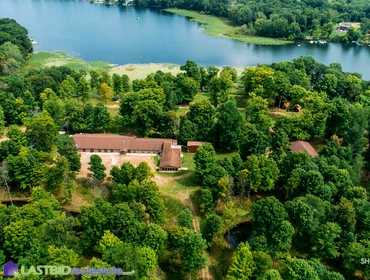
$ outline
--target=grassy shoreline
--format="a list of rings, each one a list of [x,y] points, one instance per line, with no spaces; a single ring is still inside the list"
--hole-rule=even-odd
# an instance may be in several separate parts
[[[66,66],[72,69],[77,70],[84,70],[88,71],[97,69],[98,70],[108,70],[115,65],[110,64],[107,62],[100,61],[96,61],[88,62],[82,59],[68,54],[64,52],[58,51],[39,51],[41,52],[36,52],[32,54],[30,58],[26,64],[26,68],[50,67],[55,66]]]
[[[94,61],[90,62],[63,52],[58,51],[54,52],[49,52],[43,51],[41,52],[36,52],[31,56],[26,65],[26,69],[59,66],[65,66],[75,70],[82,70],[89,71],[93,70],[100,71],[106,71],[111,74],[127,74],[131,80],[138,79],[143,79],[152,73],[154,73],[160,70],[164,72],[168,72],[175,75],[180,72],[180,65],[167,63],[156,63],[134,64],[117,65],[102,61]]]
[[[292,43],[292,41],[285,40],[273,38],[246,35],[241,32],[241,27],[233,26],[228,20],[214,16],[204,14],[194,11],[187,10],[183,9],[172,8],[163,10],[168,13],[174,14],[185,17],[200,24],[204,29],[207,34],[213,36],[223,37],[247,43],[259,45],[283,45]]]
[[[40,52],[36,52],[32,54],[25,67],[27,69],[57,66],[65,66],[75,70],[80,70],[89,71],[93,70],[100,71],[105,71],[112,75],[115,73],[120,75],[125,74],[129,76],[130,80],[146,78],[149,74],[161,71],[175,75],[181,72],[179,64],[163,63],[157,63],[129,64],[117,65],[102,61],[94,61],[90,62],[63,52],[58,51],[54,52],[49,52],[44,51]],[[245,67],[234,67],[239,74],[243,71]]]

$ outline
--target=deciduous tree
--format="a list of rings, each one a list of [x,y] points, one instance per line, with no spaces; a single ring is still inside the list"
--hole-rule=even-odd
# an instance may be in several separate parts
[[[98,181],[102,181],[105,177],[105,167],[100,156],[93,154],[90,158],[89,166],[90,174],[94,179]]]
[[[233,256],[231,262],[226,278],[228,280],[245,280],[252,279],[253,274],[256,268],[254,263],[253,256],[248,243],[241,243],[238,247]]]

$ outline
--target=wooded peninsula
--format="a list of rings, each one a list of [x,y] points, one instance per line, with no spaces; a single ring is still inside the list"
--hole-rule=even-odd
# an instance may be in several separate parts
[[[239,0],[235,1],[223,0],[190,0],[186,1],[180,0],[136,0],[129,2],[125,0],[105,0],[107,4],[115,3],[121,5],[131,4],[140,8],[149,8],[162,9],[194,19],[200,23],[220,28],[220,24],[225,26],[219,30],[221,34],[250,43],[271,44],[284,44],[281,40],[292,41],[308,41],[312,42],[329,41],[345,43],[362,43],[369,46],[370,40],[370,3],[366,0],[345,1],[341,0],[305,0],[301,1],[263,0]],[[266,42],[260,37],[275,38],[275,42],[271,40]],[[207,15],[219,17],[217,20]],[[218,23],[220,19],[224,24]],[[197,14],[193,11],[200,12]]]

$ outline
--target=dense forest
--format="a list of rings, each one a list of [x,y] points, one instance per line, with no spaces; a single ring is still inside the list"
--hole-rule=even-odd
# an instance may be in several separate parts
[[[246,68],[241,74],[231,67],[204,67],[188,60],[177,76],[159,71],[141,80],[130,80],[127,76],[98,71],[82,71],[62,66],[31,68],[26,65],[32,53],[32,46],[25,30],[14,21],[6,19],[0,21],[0,125],[3,136],[0,146],[0,178],[2,191],[9,196],[23,195],[30,199],[22,205],[12,201],[0,205],[0,263],[10,260],[26,266],[39,264],[66,265],[74,267],[119,267],[135,272],[131,279],[196,279],[199,270],[208,265],[215,279],[312,280],[370,279],[370,266],[366,263],[370,255],[370,211],[369,184],[370,154],[368,149],[369,133],[370,84],[356,74],[343,72],[339,64],[326,66],[306,57],[284,62]],[[194,156],[195,172],[190,174],[199,186],[191,197],[201,221],[200,232],[193,229],[191,209],[185,208],[175,218],[158,185],[153,181],[153,171],[144,163],[134,166],[128,163],[113,168],[107,181],[100,156],[91,156],[90,178],[82,180],[76,176],[81,167],[79,154],[69,134],[80,132],[134,134],[149,137],[172,137],[184,145],[189,140],[205,141]],[[64,207],[81,184],[106,190],[106,195],[72,213]],[[320,154],[316,157],[290,151],[289,146],[293,140],[305,140],[311,142]],[[249,226],[235,248],[225,241],[225,237],[240,222]],[[351,10],[352,4],[345,4],[349,7],[342,15],[355,20],[366,15],[366,10]],[[242,209],[248,209],[241,222],[235,201],[242,201]],[[51,279],[46,276],[28,275],[19,279]],[[108,103],[120,106],[116,114],[109,111]],[[313,10],[325,8],[325,3],[316,0]],[[101,276],[97,279],[126,279],[112,276]],[[213,9],[228,14],[229,7]],[[291,5],[314,5],[302,1]],[[86,275],[81,279],[94,279]]]
[[[235,1],[221,0],[200,1],[196,0],[136,0],[135,3],[138,7],[166,8],[175,7],[179,8],[199,11],[205,13],[227,18],[232,22],[237,25],[243,26],[243,30],[246,34],[277,38],[284,38],[292,40],[302,40],[306,38],[312,38],[316,40],[323,39],[327,39],[344,42],[348,42],[357,41],[362,39],[365,41],[370,30],[370,5],[369,1],[363,0],[337,0],[333,1],[325,0],[306,0],[302,1],[286,0],[239,0]],[[341,22],[358,22],[362,24],[360,28],[351,28],[346,32],[341,33],[336,32],[337,24]]]

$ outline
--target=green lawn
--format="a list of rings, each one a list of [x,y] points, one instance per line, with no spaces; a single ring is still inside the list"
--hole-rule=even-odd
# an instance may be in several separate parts
[[[175,222],[177,217],[186,207],[178,200],[177,199],[167,195],[162,195],[162,199],[163,199],[166,210],[165,212],[167,224],[173,224],[173,222]]]
[[[35,52],[31,57],[27,63],[26,67],[29,68],[52,67],[53,66],[66,66],[72,69],[77,70],[105,70],[107,71],[112,68],[112,65],[108,63],[100,61],[88,62],[78,58],[69,55],[62,52]]]
[[[225,37],[247,43],[255,44],[260,45],[280,45],[292,43],[291,41],[284,40],[264,37],[254,36],[243,34],[240,27],[234,26],[227,20],[225,19],[209,15],[207,15],[194,11],[187,10],[183,9],[172,8],[170,9],[165,9],[164,11],[174,14],[186,17],[202,25],[206,33],[213,36],[220,36]]]
[[[193,162],[194,153],[192,153],[184,152],[183,154],[182,163],[183,167],[189,168],[187,169],[190,171],[194,171],[195,169],[194,160]]]
[[[229,153],[217,153],[216,155],[216,159],[220,160],[221,159],[228,158],[232,157],[238,153],[236,152],[233,152]]]
[[[195,166],[193,158],[194,158],[195,153],[193,153],[183,152],[182,163],[183,167],[189,168],[187,169],[190,171],[195,171]],[[216,155],[216,159],[221,160],[219,159],[229,158],[237,154],[237,152],[233,152],[231,153],[217,153]]]
[[[181,72],[180,65],[174,64],[158,63],[136,64],[127,64],[118,66],[102,61],[95,61],[89,62],[62,52],[37,52],[32,55],[27,63],[26,68],[34,68],[58,66],[66,66],[74,70],[83,70],[88,71],[92,70],[103,71],[107,71],[111,75],[115,73],[120,75],[125,74],[129,76],[130,80],[146,78],[149,74],[154,73],[160,70],[166,73],[170,73],[176,75]]]
[[[113,118],[114,117],[119,115],[119,111],[120,105],[119,101],[109,101],[106,103],[102,102],[101,98],[100,98],[96,96],[93,96],[88,100],[92,103],[90,104],[96,105],[100,103],[102,103],[106,106],[107,110]]]

